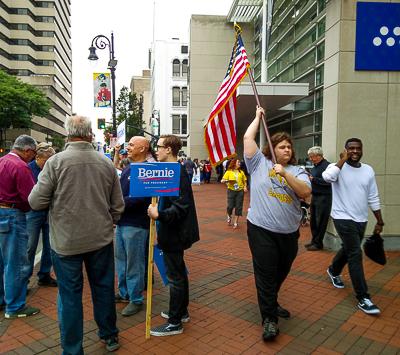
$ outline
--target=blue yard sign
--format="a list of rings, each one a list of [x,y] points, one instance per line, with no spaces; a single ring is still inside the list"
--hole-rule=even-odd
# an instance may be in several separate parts
[[[356,30],[356,39],[355,70],[367,70],[400,71],[400,3],[357,2]]]
[[[150,162],[148,163],[132,163],[130,173],[130,197],[146,197],[169,196],[179,196],[180,169],[181,165],[178,163],[154,162]]]

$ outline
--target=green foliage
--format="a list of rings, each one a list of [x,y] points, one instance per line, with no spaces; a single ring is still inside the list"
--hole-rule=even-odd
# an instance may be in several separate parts
[[[118,99],[116,100],[117,118],[117,125],[126,120],[126,139],[128,142],[131,137],[140,135],[142,136],[144,135],[143,130],[144,123],[143,116],[143,98],[141,94],[139,97],[135,93],[129,92],[128,88],[124,86],[121,90]]]
[[[50,103],[45,94],[34,86],[23,82],[16,77],[8,74],[1,70],[0,71],[0,129],[15,128],[29,128],[31,125],[32,115],[44,116],[49,115]]]
[[[50,142],[51,140],[53,148],[57,151],[61,151],[64,149],[65,143],[65,139],[63,136],[56,134],[55,134],[50,138],[49,139]]]

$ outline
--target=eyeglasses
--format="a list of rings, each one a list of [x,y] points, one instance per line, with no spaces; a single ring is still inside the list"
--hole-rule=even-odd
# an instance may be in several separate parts
[[[155,146],[158,148],[156,149],[164,148],[168,148],[166,146],[160,145]]]

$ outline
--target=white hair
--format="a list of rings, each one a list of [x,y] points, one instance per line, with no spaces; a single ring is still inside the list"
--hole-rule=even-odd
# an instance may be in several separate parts
[[[319,146],[314,146],[308,149],[308,153],[306,154],[311,155],[309,154],[323,156],[323,151],[321,147]]]
[[[18,150],[21,151],[25,151],[30,149],[32,150],[36,150],[37,145],[37,141],[36,143],[35,139],[28,135],[21,135],[17,137],[13,144],[12,149]]]
[[[91,122],[90,118],[83,116],[75,115],[67,118],[65,122],[64,126],[67,132],[68,137],[89,138],[93,135],[92,134]]]

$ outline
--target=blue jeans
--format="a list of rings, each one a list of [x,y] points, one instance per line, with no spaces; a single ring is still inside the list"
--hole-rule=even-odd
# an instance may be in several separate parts
[[[0,304],[6,304],[6,313],[13,313],[19,310],[25,306],[27,287],[27,264],[28,266],[27,251],[28,235],[26,231],[26,214],[18,209],[0,208]]]
[[[37,248],[40,235],[40,232],[42,232],[42,253],[41,258],[40,269],[37,275],[40,280],[49,275],[52,264],[51,261],[49,234],[48,211],[46,210],[42,210],[40,211],[32,211],[28,212],[26,216],[27,220],[27,231],[29,236],[28,245],[28,259],[29,261],[28,278],[32,277],[33,272],[35,256]]]
[[[62,255],[58,254],[52,249],[51,252],[54,270],[56,274],[58,283],[58,296],[57,300],[58,310],[58,315],[61,338],[61,345],[63,349],[63,355],[83,354],[83,307],[82,302],[83,280],[83,270],[82,265],[84,262],[92,295],[94,318],[99,328],[98,336],[102,339],[107,339],[114,335],[118,335],[118,330],[116,326],[116,311],[114,297],[114,266],[113,243],[111,243],[98,250],[76,255]]]
[[[133,303],[139,304],[143,303],[144,278],[146,265],[145,264],[146,245],[150,230],[131,226],[122,226],[118,225],[116,232],[116,251],[115,255],[116,261],[116,267],[118,279],[118,285],[119,293],[122,298],[128,299]]]

